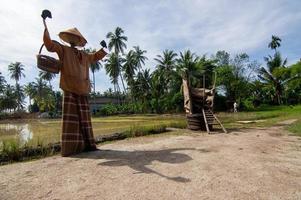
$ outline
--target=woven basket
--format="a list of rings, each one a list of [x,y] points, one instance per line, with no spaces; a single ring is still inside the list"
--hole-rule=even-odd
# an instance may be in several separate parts
[[[42,55],[41,53],[42,49],[44,46],[44,44],[42,44],[41,49],[40,47],[39,54],[37,56],[37,67],[42,70],[45,71],[53,73],[59,73],[61,66],[62,65],[60,61],[52,57],[46,55]]]

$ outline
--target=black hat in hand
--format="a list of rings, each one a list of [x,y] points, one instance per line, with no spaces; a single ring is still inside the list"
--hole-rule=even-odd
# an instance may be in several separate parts
[[[48,17],[48,18],[52,18],[51,12],[48,10],[43,10],[41,16],[44,20]]]
[[[100,43],[100,44],[103,48],[107,48],[107,45],[105,41],[103,39]]]

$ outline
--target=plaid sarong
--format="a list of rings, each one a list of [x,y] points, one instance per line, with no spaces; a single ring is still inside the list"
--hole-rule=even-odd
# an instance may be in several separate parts
[[[90,150],[96,147],[92,128],[90,112],[89,108],[88,97],[74,94],[70,92],[64,91],[63,110],[63,118],[61,148],[61,152],[62,156],[67,156],[81,152],[85,150]]]

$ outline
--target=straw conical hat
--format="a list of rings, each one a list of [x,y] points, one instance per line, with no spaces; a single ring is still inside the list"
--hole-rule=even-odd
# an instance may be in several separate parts
[[[68,43],[73,43],[77,46],[84,47],[87,42],[87,41],[78,30],[77,28],[70,28],[72,29],[68,29],[59,33],[59,37],[64,41]],[[73,37],[71,36],[76,36],[80,39],[78,41],[74,41]]]

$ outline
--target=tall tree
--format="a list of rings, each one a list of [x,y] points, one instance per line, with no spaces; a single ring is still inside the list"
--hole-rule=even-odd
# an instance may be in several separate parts
[[[35,89],[34,84],[35,83],[31,82],[26,85],[25,86],[24,90],[25,94],[29,97],[29,106],[31,106],[31,101],[33,98],[35,94]]]
[[[285,74],[286,70],[287,59],[283,60],[280,53],[276,52],[273,58],[272,56],[265,57],[266,64],[267,64],[266,68],[262,67],[258,70],[260,74],[258,76],[261,80],[267,84],[271,84],[274,88],[275,93],[274,98],[274,102],[278,104],[281,104],[282,102],[281,98],[283,93],[283,85],[289,77],[288,77],[286,73]]]
[[[100,70],[101,67],[102,69],[102,64],[98,61],[95,62],[90,64],[90,69],[92,73],[93,77],[93,91],[94,95],[96,92],[96,88],[95,90],[96,84],[95,77],[95,73]],[[96,49],[94,49],[88,48],[90,49],[86,49],[84,50],[88,53],[95,53],[96,51]]]
[[[224,56],[219,57],[217,56],[215,58],[218,64],[216,68],[217,76],[217,84],[219,87],[219,91],[225,93],[226,97],[229,101],[235,101],[239,102],[248,96],[250,92],[249,81],[250,77],[250,73],[252,73],[252,67],[258,67],[258,65],[255,65],[249,61],[249,56],[245,53],[241,53],[234,56],[234,58],[230,58],[230,54],[223,52],[222,55],[226,55],[228,62],[220,62],[219,58],[224,58]],[[215,55],[221,55],[219,52]]]
[[[6,81],[4,77],[4,75],[3,77],[1,71],[0,73],[0,92],[1,94],[4,90],[6,85]]]
[[[51,81],[51,80],[55,78],[56,74],[50,72],[44,71],[39,71],[39,77],[46,81],[48,81],[50,88],[52,88]]]
[[[22,86],[18,83],[17,83],[15,88],[16,94],[15,93],[17,104],[17,106],[18,110],[22,110],[24,107],[24,98],[25,100],[24,90]]]
[[[177,60],[177,73],[184,77],[188,75],[189,79],[190,79],[189,83],[195,87],[198,85],[196,85],[199,81],[200,80],[196,77],[195,76],[198,72],[199,74],[199,70],[197,69],[198,65],[196,65],[198,61],[198,57],[193,53],[189,50],[183,52],[180,52],[180,56]]]
[[[54,109],[55,107],[55,96],[52,90],[47,84],[45,80],[41,78],[36,78],[36,82],[32,82],[32,86],[33,88],[32,92],[34,101],[36,102],[41,112],[42,111],[49,111]]]
[[[114,52],[109,55],[108,59],[105,60],[105,68],[106,72],[109,76],[114,87],[114,91],[116,95],[118,93],[120,92],[120,88],[118,82],[118,75],[119,77],[122,61],[122,59]]]
[[[150,82],[151,84],[151,78],[150,71],[149,69],[145,69],[140,72],[138,72],[136,80],[134,84],[135,89],[135,93],[136,99],[139,99],[142,104],[143,108],[144,113],[145,112],[149,111],[150,105],[150,100],[149,102],[151,95],[151,87]]]
[[[16,81],[15,86],[16,95],[17,101],[17,106],[18,110],[23,109],[24,100],[25,96],[24,97],[23,88],[19,85],[19,81],[23,75],[24,78],[25,76],[24,72],[23,74],[24,68],[24,67],[21,62],[17,62],[9,64],[8,69],[8,70],[10,74],[11,79],[15,80]]]
[[[18,106],[16,95],[15,87],[11,85],[7,84],[5,88],[3,93],[4,94],[0,96],[1,100],[0,103],[0,110],[7,110],[11,112],[11,111],[16,109]]]
[[[274,49],[276,54],[276,49],[281,46],[281,40],[278,36],[272,35],[272,39],[270,43],[269,42],[268,47],[272,49],[273,51]]]
[[[137,69],[137,61],[135,56],[135,52],[132,50],[131,50],[126,54],[125,61],[125,62],[123,66],[123,69],[126,81],[127,81],[128,86],[132,86],[134,80],[135,72]]]
[[[24,69],[24,65],[23,64],[19,62],[17,62],[9,64],[8,69],[8,70],[10,74],[10,78],[16,81],[16,85],[17,84],[19,80],[20,80],[22,76],[25,77],[25,74],[23,73]]]
[[[139,71],[142,69],[142,65],[146,64],[145,63],[145,60],[149,59],[145,56],[143,55],[148,52],[145,50],[141,50],[139,46],[135,46],[133,47],[134,49],[134,55],[137,67]]]
[[[164,50],[163,53],[163,55],[157,55],[157,57],[153,59],[157,62],[156,68],[160,73],[160,74],[166,78],[164,78],[165,82],[165,89],[168,90],[170,81],[171,81],[176,65],[176,58],[177,54],[171,50]]]
[[[113,31],[115,32],[110,32],[105,36],[109,39],[109,43],[108,46],[109,50],[115,49],[114,50],[114,52],[117,56],[118,57],[120,52],[121,53],[124,54],[124,49],[128,48],[127,47],[125,42],[127,41],[127,37],[123,35],[124,33],[123,29],[119,27],[118,27]],[[126,91],[124,84],[123,77],[121,72],[122,72],[121,68],[119,68],[119,74],[123,87],[124,91]],[[117,65],[116,67],[120,67],[122,65],[118,64]]]

